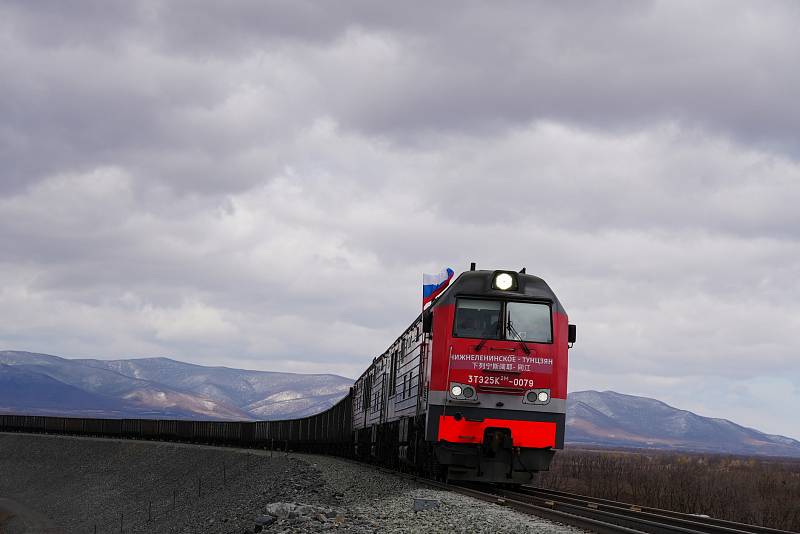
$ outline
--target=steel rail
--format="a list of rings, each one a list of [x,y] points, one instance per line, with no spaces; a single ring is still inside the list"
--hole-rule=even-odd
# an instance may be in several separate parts
[[[464,486],[440,483],[421,478],[420,482],[435,486],[487,502],[492,502],[515,510],[522,513],[533,515],[551,521],[565,524],[599,534],[642,534],[643,530],[607,521],[603,518],[593,517],[586,514],[579,514],[538,505],[529,502],[508,497],[499,498],[495,493],[477,490]]]
[[[631,528],[580,515],[558,510],[511,498],[502,497],[491,491],[484,491],[465,485],[444,482],[367,462],[360,461],[348,458],[339,458],[357,465],[368,467],[431,487],[460,494],[483,501],[507,507],[529,515],[534,515],[550,521],[561,523],[599,534],[641,534],[646,531]]]
[[[534,503],[554,509],[560,509],[576,515],[585,516],[652,534],[670,534],[674,533],[693,534],[792,534],[787,531],[709,518],[654,508],[642,507],[632,504],[539,488],[523,487],[513,490],[495,488],[495,493],[505,497]]]
[[[721,528],[720,532],[740,531],[756,534],[792,534],[791,532],[762,526],[740,523],[712,517],[686,513],[652,507],[642,506],[605,499],[576,494],[544,488],[528,486],[523,486],[523,491],[538,495],[574,499],[594,504],[620,508],[672,518],[678,520],[684,520]]]

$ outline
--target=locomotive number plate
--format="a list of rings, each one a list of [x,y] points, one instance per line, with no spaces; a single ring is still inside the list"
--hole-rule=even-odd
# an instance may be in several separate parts
[[[487,376],[483,375],[474,375],[470,374],[467,378],[468,383],[480,385],[493,385],[504,386],[525,387],[530,388],[534,386],[534,379],[526,378],[513,377],[505,375],[491,375]]]

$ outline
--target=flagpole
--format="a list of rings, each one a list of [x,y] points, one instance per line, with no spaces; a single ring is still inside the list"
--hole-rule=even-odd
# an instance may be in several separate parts
[[[425,274],[424,272],[422,275],[422,305],[421,312],[424,313],[426,302],[426,298],[425,287],[426,283]],[[431,299],[432,303],[433,299]]]

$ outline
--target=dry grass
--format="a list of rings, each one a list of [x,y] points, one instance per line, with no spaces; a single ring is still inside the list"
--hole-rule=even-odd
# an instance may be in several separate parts
[[[658,451],[602,451],[567,449],[556,455],[550,471],[539,475],[538,484],[544,487],[687,513],[697,513],[737,522],[760,525],[790,531],[800,531],[800,459],[756,458],[706,454],[678,453]]]

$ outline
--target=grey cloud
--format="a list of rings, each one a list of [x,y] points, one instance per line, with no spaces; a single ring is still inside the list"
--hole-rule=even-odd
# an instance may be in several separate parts
[[[659,121],[675,121],[774,150],[796,154],[797,106],[792,105],[800,80],[793,58],[800,52],[792,24],[799,8],[793,3],[712,3],[699,10],[693,2],[611,3],[590,8],[579,4],[511,3],[489,9],[482,3],[467,3],[457,10],[427,5],[421,9],[379,8],[369,2],[353,2],[333,11],[315,3],[269,4],[245,2],[237,4],[141,2],[120,7],[98,2],[66,7],[57,4],[7,4],[3,10],[5,55],[0,57],[3,69],[12,72],[0,92],[4,160],[13,162],[3,186],[19,188],[31,176],[43,176],[60,168],[88,169],[98,164],[123,161],[138,168],[142,176],[198,191],[219,191],[231,185],[247,189],[262,178],[247,168],[253,151],[278,152],[285,134],[309,126],[321,116],[330,116],[341,126],[406,144],[430,143],[442,135],[495,136],[533,121],[548,120],[625,134]],[[158,168],[145,163],[155,157],[163,163]],[[238,104],[242,117],[230,121]],[[268,169],[281,168],[277,157]]]
[[[526,267],[552,283],[582,333],[572,359],[574,375],[588,388],[591,375],[621,389],[627,381],[643,385],[635,393],[656,395],[686,376],[694,383],[710,376],[718,385],[705,405],[720,407],[728,389],[750,377],[765,383],[800,376],[796,357],[800,328],[787,328],[777,337],[775,323],[798,325],[800,163],[797,154],[797,73],[796,4],[655,2],[459,4],[418,7],[351,2],[334,11],[317,3],[82,3],[78,4],[7,2],[0,9],[0,69],[5,73],[0,88],[0,341],[6,348],[36,350],[71,356],[171,356],[192,361],[280,370],[333,371],[355,376],[419,311],[420,273],[450,267]]]
[[[541,4],[514,5],[506,10],[464,9],[426,32],[411,34],[406,40],[392,33],[384,38],[396,45],[395,53],[369,65],[368,73],[335,80],[336,68],[326,80],[342,98],[338,101],[340,122],[371,132],[408,137],[408,132],[478,130],[541,119],[556,120],[602,128],[631,129],[653,121],[672,119],[720,131],[732,137],[797,148],[792,133],[799,119],[790,101],[800,79],[792,65],[799,46],[790,21],[796,19],[798,6],[788,3],[774,4],[762,11],[752,4],[711,3],[701,10],[694,3],[612,3],[591,10],[545,7]]]
[[[132,36],[133,30],[144,21],[145,3],[138,2],[111,3],[100,0],[83,0],[74,4],[67,4],[54,0],[42,0],[34,3],[16,0],[8,0],[0,8],[3,22],[4,31],[40,47],[53,48],[64,46],[114,46]]]

